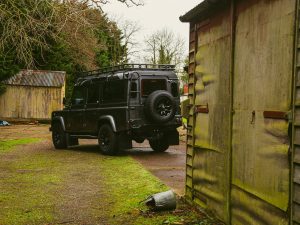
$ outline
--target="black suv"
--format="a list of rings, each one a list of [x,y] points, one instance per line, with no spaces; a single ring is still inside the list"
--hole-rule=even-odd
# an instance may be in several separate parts
[[[52,138],[55,148],[59,149],[66,148],[73,145],[78,145],[78,139],[98,139],[101,152],[110,155],[114,155],[121,149],[128,149],[132,148],[132,139],[141,144],[147,138],[152,149],[159,152],[166,151],[170,145],[179,145],[179,135],[177,129],[182,123],[180,112],[180,105],[179,86],[178,79],[174,71],[174,66],[168,65],[130,64],[93,71],[85,72],[77,81],[75,85],[70,103],[61,111],[55,111],[52,113],[51,124]]]

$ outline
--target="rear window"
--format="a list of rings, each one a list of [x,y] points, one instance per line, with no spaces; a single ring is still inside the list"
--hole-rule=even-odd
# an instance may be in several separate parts
[[[142,80],[142,96],[147,96],[151,94],[153,92],[159,90],[166,90],[166,80],[164,79],[146,79]]]

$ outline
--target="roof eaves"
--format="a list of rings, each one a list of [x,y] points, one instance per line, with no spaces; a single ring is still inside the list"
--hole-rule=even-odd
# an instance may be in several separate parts
[[[197,21],[206,19],[208,16],[216,10],[222,7],[228,3],[228,0],[205,0],[192,9],[184,15],[179,17],[180,21],[183,22],[192,22],[196,20],[198,20]]]
[[[23,86],[48,87],[60,87],[64,86],[66,78],[66,73],[63,71],[53,71],[31,70],[21,70],[21,71],[8,79],[2,82],[3,83],[8,85]]]

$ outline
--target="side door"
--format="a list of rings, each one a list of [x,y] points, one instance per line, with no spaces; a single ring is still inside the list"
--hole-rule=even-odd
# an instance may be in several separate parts
[[[86,103],[87,90],[87,86],[75,86],[73,92],[71,100],[71,105],[70,110],[68,113],[67,126],[67,130],[73,133],[82,133],[84,130],[84,115]]]
[[[106,82],[105,81],[103,92],[103,104],[101,107],[101,114],[104,115],[109,115],[113,117],[115,121],[118,130],[126,129],[127,127],[127,117],[128,107],[127,105],[128,97],[127,93],[128,89],[128,80],[110,80]]]
[[[103,86],[103,82],[91,82],[88,87],[87,102],[85,114],[86,131],[89,133],[97,133],[98,126],[97,121],[98,123],[98,119],[101,115],[101,111],[99,108],[101,105],[102,94]]]

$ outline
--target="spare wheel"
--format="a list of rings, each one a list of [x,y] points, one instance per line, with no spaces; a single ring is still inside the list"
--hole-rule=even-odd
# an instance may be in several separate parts
[[[176,105],[173,96],[168,92],[163,90],[159,90],[150,94],[147,99],[145,103],[145,112],[149,119],[153,121],[154,122],[161,123],[165,123],[173,119],[175,115],[176,109]]]

